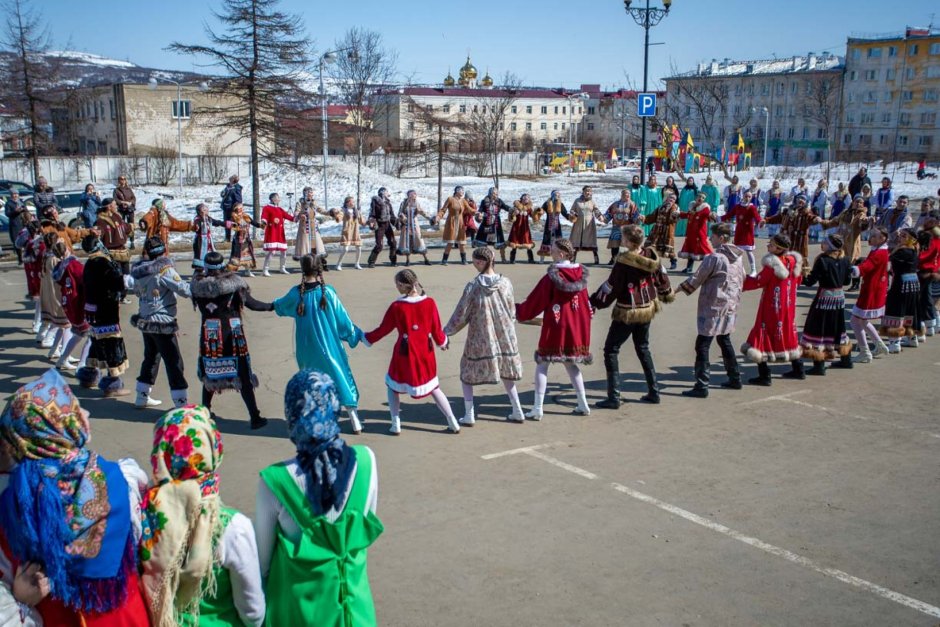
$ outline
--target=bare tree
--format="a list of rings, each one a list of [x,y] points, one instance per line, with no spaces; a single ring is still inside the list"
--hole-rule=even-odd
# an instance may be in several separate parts
[[[221,10],[212,13],[221,24],[222,30],[217,32],[206,26],[205,31],[209,43],[204,45],[189,45],[175,42],[169,46],[170,50],[208,60],[207,65],[221,70],[222,78],[211,82],[208,93],[219,97],[217,106],[201,111],[194,111],[194,115],[204,115],[210,124],[220,129],[237,129],[239,139],[249,138],[253,209],[256,220],[260,218],[261,202],[259,163],[261,156],[276,158],[275,142],[278,120],[279,102],[300,99],[303,93],[301,81],[310,59],[310,42],[306,35],[300,18],[278,10],[280,0],[222,0]]]
[[[149,172],[152,182],[162,186],[167,186],[177,175],[178,169],[178,156],[177,149],[173,143],[166,137],[159,137],[153,147],[148,148],[147,154],[150,164]]]
[[[804,107],[804,119],[818,126],[824,132],[827,144],[827,169],[826,178],[829,179],[832,158],[831,147],[835,140],[835,134],[841,113],[840,108],[841,93],[840,80],[835,76],[822,79],[813,85]]]
[[[47,147],[49,139],[45,130],[45,118],[52,103],[49,87],[55,84],[59,65],[53,58],[45,55],[50,45],[50,34],[48,28],[43,22],[41,14],[30,7],[29,0],[6,0],[2,5],[7,17],[0,43],[5,51],[9,53],[0,71],[0,96],[4,105],[12,116],[22,119],[26,122],[29,139],[28,154],[35,182],[40,176],[38,159],[40,152]]]
[[[371,130],[373,121],[386,113],[386,109],[390,104],[389,99],[381,93],[381,88],[391,83],[396,73],[397,54],[385,47],[381,33],[353,26],[343,37],[335,43],[335,48],[341,51],[331,69],[331,74],[337,81],[344,103],[350,107],[352,116],[352,132],[357,148],[357,188],[356,201],[358,207],[361,197],[361,186],[363,147]]]
[[[217,138],[206,142],[204,145],[204,156],[201,157],[203,168],[203,180],[215,184],[217,184],[224,180],[228,174],[228,159],[222,146]]]
[[[501,156],[506,150],[507,139],[511,136],[511,123],[508,118],[513,104],[517,99],[522,83],[521,78],[508,71],[499,82],[499,86],[490,91],[485,97],[479,97],[468,118],[468,126],[471,143],[479,147],[480,151],[488,156],[491,176],[495,187],[499,186]]]

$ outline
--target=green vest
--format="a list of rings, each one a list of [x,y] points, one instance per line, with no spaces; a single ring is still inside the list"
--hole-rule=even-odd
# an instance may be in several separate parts
[[[261,472],[262,479],[303,532],[298,542],[292,541],[278,528],[270,570],[265,587],[267,607],[266,625],[274,627],[308,625],[320,627],[366,627],[376,625],[375,611],[367,574],[367,549],[383,531],[382,523],[367,507],[370,480],[373,472],[371,456],[364,446],[352,446],[356,456],[357,470],[345,508],[336,521],[330,524],[323,515],[315,515],[307,496],[298,486],[283,463],[270,466]]]
[[[231,578],[227,569],[219,565],[213,565],[217,593],[213,596],[205,595],[200,604],[200,613],[198,621],[192,615],[184,614],[180,616],[180,627],[245,627],[238,614],[234,602]],[[221,531],[216,541],[219,542],[237,510],[230,508],[222,507],[220,511]]]

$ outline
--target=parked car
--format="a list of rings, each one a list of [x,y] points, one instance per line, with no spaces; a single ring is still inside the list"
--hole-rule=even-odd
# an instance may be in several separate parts
[[[70,191],[56,191],[55,194],[56,201],[61,219],[65,222],[72,228],[81,228],[83,224],[79,214],[81,206],[81,200],[84,190],[72,190]]]
[[[13,190],[17,191],[22,199],[25,199],[32,196],[33,190],[33,186],[25,182],[20,181],[0,179],[0,197],[5,201]]]

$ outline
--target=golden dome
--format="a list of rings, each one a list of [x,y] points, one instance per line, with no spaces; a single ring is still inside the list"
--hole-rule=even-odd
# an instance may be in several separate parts
[[[462,79],[477,79],[477,70],[472,64],[468,54],[467,60],[465,64],[461,69],[459,74]]]
[[[446,87],[453,87],[455,84],[455,80],[451,73],[449,71],[448,74],[446,78],[444,79],[443,84]]]
[[[493,85],[493,80],[488,73],[485,75],[481,81],[481,85],[485,87],[492,87]]]

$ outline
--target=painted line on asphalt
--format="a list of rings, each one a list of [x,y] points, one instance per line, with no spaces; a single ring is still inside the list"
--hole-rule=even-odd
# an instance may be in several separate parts
[[[545,448],[560,446],[564,443],[558,442],[553,443],[546,443],[499,452],[490,454],[482,455],[481,459],[486,460],[490,460],[506,456],[520,454]]]
[[[615,482],[609,486],[620,493],[658,508],[666,512],[680,517],[690,522],[805,568],[855,587],[885,599],[936,618],[940,618],[940,608],[906,595],[852,575],[844,571],[824,566],[809,558],[753,537],[674,505]],[[592,480],[600,478],[596,474],[543,453],[539,449],[552,445],[538,445],[495,454],[497,457],[521,453],[543,461],[581,477]],[[484,456],[485,459],[494,457]]]
[[[900,430],[910,431],[936,439],[940,439],[940,433],[936,433],[883,421],[873,418],[851,413],[849,413],[823,406],[789,398],[780,398],[781,401],[816,410],[825,412],[829,414],[838,416],[840,415]]]
[[[741,406],[748,406],[768,402],[780,400],[788,400],[791,396],[810,393],[813,391],[811,390],[798,390],[790,393],[779,395],[768,396],[758,399],[742,403]]]

